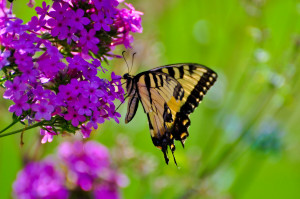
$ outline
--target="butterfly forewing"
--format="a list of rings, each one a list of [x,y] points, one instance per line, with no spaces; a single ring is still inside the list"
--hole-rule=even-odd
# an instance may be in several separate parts
[[[181,142],[184,146],[184,142],[188,135],[188,128],[190,124],[189,114],[193,112],[200,102],[207,91],[214,83],[217,77],[216,73],[210,69],[202,65],[196,64],[174,64],[156,68],[139,74],[131,79],[127,79],[127,90],[129,98],[128,110],[125,121],[128,122],[134,117],[137,107],[138,101],[141,100],[145,113],[147,114],[151,136],[154,144],[163,151],[166,162],[168,163],[167,148],[169,146],[172,152],[175,150],[174,139],[182,141]]]

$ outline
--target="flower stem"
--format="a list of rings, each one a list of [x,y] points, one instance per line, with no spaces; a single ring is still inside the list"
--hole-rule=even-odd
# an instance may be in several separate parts
[[[11,127],[15,124],[20,121],[20,118],[16,118],[18,119],[15,119],[12,123],[2,130],[1,129],[0,134],[2,133]]]
[[[36,127],[41,126],[43,125],[44,121],[40,121],[42,122],[39,122],[31,126],[23,128],[18,130],[3,134],[0,135],[0,138],[3,137],[14,134],[18,133],[23,132]]]

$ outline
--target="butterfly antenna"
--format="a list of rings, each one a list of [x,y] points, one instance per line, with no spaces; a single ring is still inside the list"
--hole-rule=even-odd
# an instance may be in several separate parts
[[[134,58],[136,54],[136,53],[137,52],[133,53],[132,58],[132,63],[130,71],[130,73],[133,67],[134,59]]]
[[[122,56],[127,66],[128,70],[128,75],[129,73],[129,67],[124,55],[126,51],[123,51],[122,54]]]

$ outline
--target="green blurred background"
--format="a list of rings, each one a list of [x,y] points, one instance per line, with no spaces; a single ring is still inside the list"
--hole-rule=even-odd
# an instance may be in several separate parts
[[[144,32],[136,35],[132,50],[127,54],[129,61],[133,52],[137,52],[131,74],[134,74],[161,65],[182,62],[194,62],[207,65],[218,73],[219,78],[197,109],[191,116],[190,136],[187,140],[185,150],[177,143],[176,156],[179,168],[171,161],[166,165],[161,151],[154,147],[150,138],[147,120],[140,105],[136,116],[128,125],[123,124],[127,105],[120,106],[122,117],[119,126],[113,121],[108,121],[92,134],[91,138],[100,142],[110,149],[115,166],[129,177],[130,184],[121,191],[124,198],[232,198],[240,199],[265,198],[279,199],[285,198],[300,198],[300,141],[299,126],[300,106],[299,97],[300,80],[299,76],[300,18],[300,2],[295,0],[232,0],[228,1],[212,0],[170,0],[166,1],[152,0],[126,1],[132,3],[137,10],[144,12],[143,21]],[[68,136],[59,136],[51,143],[39,145],[38,130],[23,134],[24,146],[20,146],[20,135],[0,138],[0,198],[10,198],[12,185],[17,173],[22,167],[23,160],[32,159],[40,159],[56,151],[56,146],[65,139],[72,139]],[[35,10],[26,7],[27,0],[17,0],[14,9],[16,16],[28,21]],[[7,110],[9,102],[1,99],[0,112],[1,112],[0,123],[1,130],[11,122],[11,115]],[[121,59],[112,62],[107,68],[121,75],[128,70]],[[124,49],[120,48],[115,51],[119,53]],[[36,0],[37,5],[41,5],[41,1]]]

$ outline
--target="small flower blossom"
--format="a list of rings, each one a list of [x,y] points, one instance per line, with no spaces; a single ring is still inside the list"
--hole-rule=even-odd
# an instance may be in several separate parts
[[[22,84],[20,77],[15,77],[13,81],[14,82],[8,81],[6,81],[5,84],[6,90],[3,96],[4,98],[9,99],[16,99],[20,98],[23,94],[27,87],[25,84]]]
[[[77,9],[76,11],[70,10],[70,17],[68,23],[70,27],[73,27],[79,30],[83,30],[85,25],[87,25],[91,22],[90,21],[87,17],[84,17],[84,10],[82,9]]]
[[[48,20],[47,23],[49,26],[53,27],[51,31],[52,36],[56,37],[56,36],[60,35],[65,34],[66,31],[68,31],[67,22],[67,20],[59,20],[52,18]]]
[[[29,110],[30,106],[27,102],[28,101],[28,97],[25,95],[24,95],[19,98],[20,99],[15,99],[13,100],[15,104],[10,106],[9,109],[10,112],[13,112],[17,115],[15,116],[19,116],[24,112],[22,111],[26,111]]]
[[[53,131],[52,130],[50,126],[46,127],[46,131],[45,129],[41,129],[40,131],[40,135],[44,136],[43,137],[41,141],[42,145],[43,144],[47,142],[52,142],[53,140],[53,136],[56,135],[57,135],[57,133]]]
[[[78,101],[75,105],[75,107],[78,111],[78,114],[81,115],[91,116],[92,115],[92,111],[91,109],[93,108],[91,103],[89,99],[82,97],[80,97]]]
[[[105,121],[103,117],[100,116],[100,111],[94,111],[93,115],[90,119],[90,120],[87,125],[90,129],[92,126],[95,130],[96,129],[98,128],[98,124],[101,124],[105,122],[103,121]]]
[[[80,44],[85,48],[83,50],[86,54],[90,49],[93,52],[97,52],[98,50],[98,48],[96,44],[97,44],[101,41],[99,39],[95,37],[96,31],[93,29],[89,30],[88,33],[85,29],[81,31],[81,36],[79,40]]]
[[[23,34],[23,32],[29,27],[26,25],[22,25],[23,21],[24,20],[18,19],[14,20],[16,21],[9,21],[6,25],[6,29],[5,31],[7,32],[11,32],[17,34],[21,34],[19,35]]]
[[[83,122],[87,119],[85,117],[81,115],[73,108],[69,108],[68,111],[67,115],[66,113],[64,117],[67,120],[71,120],[72,125],[76,127],[77,126],[79,125],[79,122]]]
[[[54,110],[54,107],[50,105],[49,105],[48,101],[44,100],[39,101],[41,102],[32,105],[31,107],[34,112],[35,110],[35,114],[34,118],[37,120],[39,120],[43,118],[46,120],[51,120],[51,114]]]
[[[65,3],[64,2],[60,3],[57,1],[53,3],[52,8],[55,10],[49,12],[49,16],[50,16],[60,21],[61,20],[65,18],[66,12],[69,7],[69,4]]]
[[[110,31],[110,27],[109,25],[113,23],[113,20],[112,19],[108,17],[109,18],[105,18],[103,13],[101,12],[97,13],[99,14],[92,14],[91,17],[94,22],[94,29],[97,31],[101,30],[102,27],[105,31]]]
[[[45,21],[44,17],[40,17],[40,18],[39,20],[37,16],[33,16],[31,19],[31,20],[28,24],[30,29],[32,29],[34,31],[39,31],[42,27],[46,25],[46,19]]]
[[[38,15],[41,15],[39,16],[43,17],[48,14],[48,11],[50,7],[50,5],[47,5],[45,1],[42,2],[42,7],[36,7],[35,9]]]

